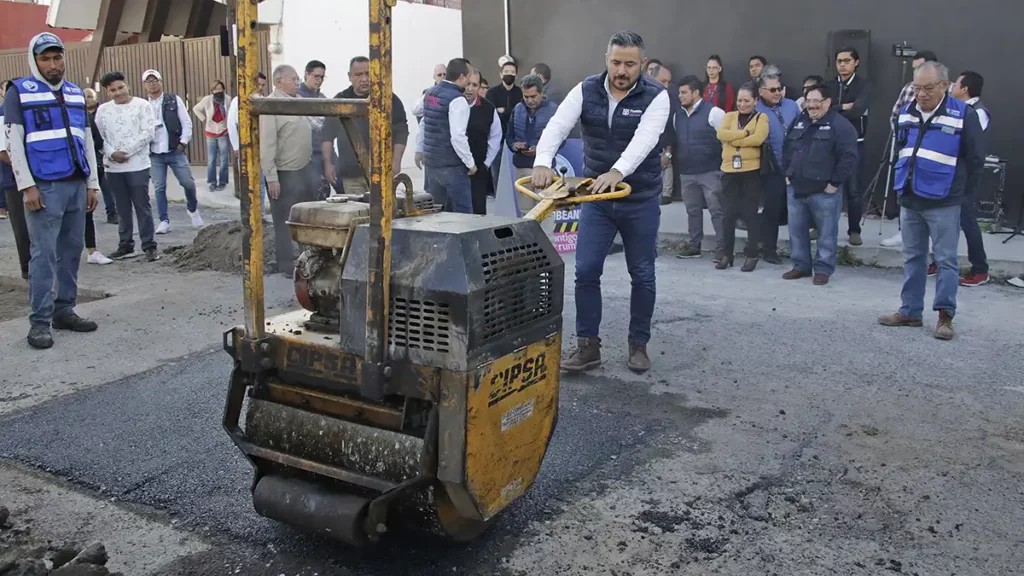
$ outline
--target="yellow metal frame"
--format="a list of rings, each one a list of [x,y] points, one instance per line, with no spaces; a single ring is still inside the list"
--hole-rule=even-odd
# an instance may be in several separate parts
[[[515,187],[518,192],[539,203],[523,217],[541,222],[550,216],[554,211],[588,202],[622,199],[631,193],[631,187],[623,183],[618,184],[614,190],[599,194],[575,195],[571,192],[564,190],[565,184],[562,178],[555,178],[553,184],[544,192],[553,192],[567,194],[563,197],[557,198],[544,198],[526,186],[531,183],[531,177],[524,177],[515,181]],[[593,183],[593,179],[588,178],[580,181],[579,186],[588,186]]]
[[[390,118],[392,105],[391,11],[397,0],[369,0],[369,30],[371,94],[368,99],[329,99],[251,98],[256,91],[255,78],[258,71],[257,6],[262,0],[234,0],[234,15],[238,31],[236,72],[239,113],[241,206],[243,228],[244,345],[257,357],[259,342],[266,337],[265,318],[262,218],[260,196],[259,115],[368,117],[370,125],[370,205],[366,345],[364,362],[377,369],[368,371],[370,386],[365,390],[372,395],[379,390],[387,357],[387,324],[390,282],[392,221],[394,207],[392,162],[393,144]]]

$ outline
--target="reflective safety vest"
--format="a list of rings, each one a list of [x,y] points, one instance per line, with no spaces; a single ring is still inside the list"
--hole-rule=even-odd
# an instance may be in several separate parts
[[[895,170],[894,187],[902,197],[909,183],[910,192],[925,199],[938,200],[948,196],[954,179],[964,123],[968,111],[967,104],[947,95],[944,103],[940,105],[931,118],[922,124],[920,111],[915,100],[905,106],[898,117],[898,131],[897,144],[900,148]]]
[[[25,143],[29,166],[34,178],[45,181],[61,180],[73,176],[79,169],[84,176],[89,176],[89,166],[85,150],[86,131],[88,126],[84,92],[79,87],[65,81],[62,88],[63,102],[56,96],[50,85],[30,77],[15,81],[21,105],[25,132]]]

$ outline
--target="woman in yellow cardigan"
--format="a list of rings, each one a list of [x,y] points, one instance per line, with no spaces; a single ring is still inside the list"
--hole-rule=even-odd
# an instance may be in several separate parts
[[[761,148],[769,133],[769,120],[764,114],[755,112],[756,95],[757,89],[753,83],[747,83],[738,90],[736,98],[737,111],[726,113],[716,135],[722,143],[723,164],[722,193],[725,206],[724,237],[725,254],[720,254],[716,268],[723,270],[733,265],[735,249],[735,230],[737,220],[741,215],[747,226],[748,237],[744,252],[746,259],[741,271],[750,272],[756,268],[759,253],[758,238],[758,213],[761,189],[760,180],[760,165]]]

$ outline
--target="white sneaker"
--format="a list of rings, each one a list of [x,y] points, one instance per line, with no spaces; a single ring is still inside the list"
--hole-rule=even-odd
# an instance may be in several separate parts
[[[165,234],[169,232],[171,228],[170,223],[166,221],[161,221],[155,231],[156,234]]]
[[[884,247],[902,247],[903,243],[901,233],[897,233],[897,234],[889,238],[883,240],[880,244]]]
[[[194,227],[200,227],[203,225],[203,221],[197,209],[195,212],[189,212],[190,218],[191,218],[191,222]]]
[[[1009,284],[1019,288],[1024,288],[1024,277],[1015,277],[1007,280]]]
[[[112,264],[113,260],[107,257],[97,250],[89,255],[87,260],[89,264],[105,265]]]

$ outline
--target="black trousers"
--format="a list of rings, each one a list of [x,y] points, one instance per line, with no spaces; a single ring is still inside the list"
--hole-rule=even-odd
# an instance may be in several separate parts
[[[724,240],[724,249],[727,258],[732,258],[735,253],[735,238],[736,222],[741,216],[747,224],[748,237],[744,252],[745,256],[749,258],[757,258],[759,253],[759,239],[758,213],[761,191],[761,177],[758,170],[736,173],[725,173],[722,178],[723,194],[723,200],[725,205]]]
[[[767,255],[773,255],[778,253],[779,227],[787,222],[787,189],[784,175],[780,173],[761,176],[761,192],[764,204],[760,229],[760,238],[762,245],[762,254]],[[748,231],[751,224],[748,223]]]
[[[22,193],[16,188],[5,188],[3,192],[7,205],[8,215],[14,235],[22,277],[27,279],[29,270],[30,252],[30,242]]]
[[[296,171],[277,170],[280,189],[279,198],[270,200],[271,214],[274,225],[275,251],[278,272],[287,276],[291,276],[294,269],[296,255],[287,222],[289,218],[291,209],[294,204],[316,200],[320,182],[322,177],[316,174],[312,162],[304,168]]]
[[[472,206],[474,214],[482,215],[486,215],[486,204],[487,198],[492,192],[494,183],[492,175],[489,169],[478,166],[478,170],[474,175],[470,177],[471,189]]]

